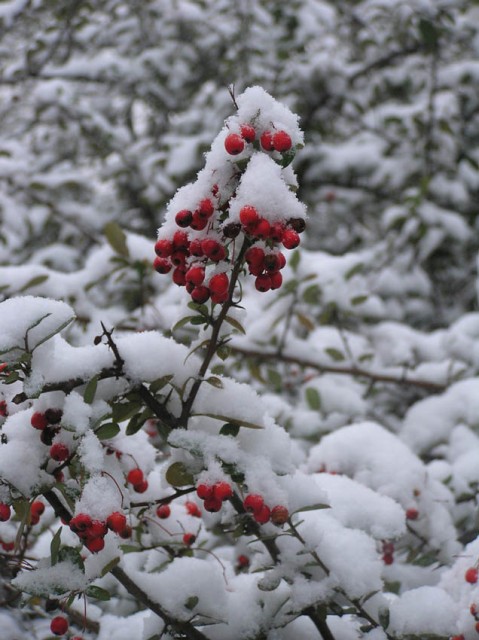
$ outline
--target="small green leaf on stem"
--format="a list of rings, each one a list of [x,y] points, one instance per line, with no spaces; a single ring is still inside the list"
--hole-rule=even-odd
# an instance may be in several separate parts
[[[87,596],[101,601],[108,601],[111,597],[108,591],[95,585],[91,585],[86,589],[85,593]]]
[[[165,477],[168,483],[174,487],[190,486],[194,484],[194,479],[192,475],[185,466],[183,462],[177,461],[170,466],[166,472]]]
[[[312,387],[308,387],[305,391],[306,400],[311,410],[315,411],[319,411],[321,407],[321,398],[319,393],[316,389]]]
[[[61,542],[61,537],[62,527],[60,527],[55,534],[52,539],[50,544],[51,564],[52,566],[56,565],[58,561],[59,553]]]
[[[118,223],[111,221],[105,225],[104,230],[104,234],[108,242],[115,252],[125,257],[129,257],[129,252],[126,240],[126,236],[124,232],[118,224]]]
[[[92,404],[93,400],[94,400],[97,388],[98,380],[98,376],[94,376],[88,383],[85,389],[83,399],[86,404]]]

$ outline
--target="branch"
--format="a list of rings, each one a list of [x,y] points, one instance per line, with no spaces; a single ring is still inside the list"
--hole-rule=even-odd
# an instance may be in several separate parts
[[[248,358],[254,358],[260,361],[277,361],[286,363],[295,364],[303,368],[312,368],[322,373],[330,373],[363,377],[375,382],[382,382],[403,385],[415,386],[435,393],[439,393],[445,391],[448,385],[420,379],[407,377],[403,376],[401,377],[385,374],[377,373],[355,366],[343,367],[328,365],[323,365],[313,361],[275,352],[267,352],[235,346],[230,343],[229,347],[231,351]]]

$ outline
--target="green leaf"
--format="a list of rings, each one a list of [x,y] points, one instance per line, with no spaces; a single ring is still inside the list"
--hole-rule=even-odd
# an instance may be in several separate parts
[[[390,618],[390,614],[388,609],[383,609],[379,611],[379,621],[384,630],[389,626]]]
[[[330,505],[322,503],[315,503],[317,504],[309,505],[296,509],[291,515],[301,512],[312,511],[318,510],[327,509],[331,508]]]
[[[60,527],[55,534],[52,539],[50,544],[51,564],[52,566],[56,565],[58,561],[59,553],[61,542],[61,537],[62,527]]]
[[[245,335],[246,333],[245,329],[244,328],[239,321],[238,321],[230,316],[225,316],[225,321],[227,322],[241,333]]]
[[[280,163],[283,168],[288,166],[294,160],[296,153],[294,149],[290,149],[290,150],[283,153]]]
[[[88,383],[86,386],[83,397],[85,404],[92,404],[96,393],[98,380],[98,376],[94,376]]]
[[[307,331],[313,331],[316,327],[313,321],[307,316],[299,312],[296,312],[296,316],[298,320],[303,326]]]
[[[193,610],[197,605],[200,599],[196,596],[191,596],[186,600],[185,605],[185,606],[189,611]]]
[[[189,302],[187,306],[194,311],[195,311],[199,313],[204,316],[208,316],[208,308],[205,304],[201,304],[193,302]]]
[[[104,566],[101,572],[100,577],[104,576],[112,570],[120,561],[120,557],[115,557],[108,563]]]
[[[127,245],[126,239],[126,235],[118,224],[118,223],[111,221],[105,225],[103,232],[108,242],[115,252],[125,257],[129,257],[129,251]]]
[[[142,427],[145,422],[150,416],[144,412],[139,414],[134,415],[130,420],[126,430],[126,435],[129,436],[133,435],[139,431]]]
[[[197,326],[205,324],[206,322],[205,318],[202,316],[193,316],[192,318],[191,316],[190,322],[192,325]]]
[[[308,304],[314,305],[319,303],[321,298],[321,290],[318,284],[310,284],[303,292],[302,297],[304,301]]]
[[[295,250],[292,255],[289,261],[289,265],[291,269],[295,272],[297,271],[297,268],[300,262],[301,256],[300,252],[297,250]]]
[[[321,398],[319,393],[316,389],[312,387],[308,387],[305,391],[306,400],[311,410],[315,411],[319,411],[321,407]]]
[[[356,306],[357,305],[364,304],[362,303],[366,302],[369,296],[367,295],[359,295],[354,297],[350,299],[350,301],[352,305]]]
[[[336,362],[342,361],[346,360],[342,352],[337,349],[333,348],[325,348],[325,352]]]
[[[49,274],[45,274],[34,277],[30,280],[22,287],[18,290],[18,294],[26,291],[29,289],[39,285],[48,280],[49,276]]]
[[[113,422],[109,422],[111,423],[106,423],[102,425],[95,431],[95,435],[96,435],[98,439],[102,440],[114,438],[120,431],[119,425]]]
[[[64,546],[60,548],[58,556],[58,560],[62,562],[65,561],[69,561],[73,564],[80,568],[83,573],[85,569],[84,563],[79,550],[73,547]]]
[[[151,393],[155,394],[159,391],[170,382],[173,378],[173,374],[168,374],[154,381],[149,385],[149,389]]]
[[[220,359],[224,361],[229,357],[231,353],[231,349],[227,346],[226,345],[222,345],[220,346],[219,346],[216,352],[216,354]]]
[[[142,406],[139,401],[133,401],[129,402],[117,403],[112,405],[112,417],[115,422],[122,422],[129,419],[140,412]]]
[[[344,279],[347,280],[351,279],[355,274],[361,273],[364,269],[364,264],[362,263],[356,263],[353,267],[348,270],[344,275]]]
[[[223,389],[224,387],[223,383],[221,379],[215,376],[210,376],[209,378],[205,379],[205,382],[218,389]]]
[[[262,429],[265,427],[247,421],[234,418],[220,414],[204,413],[193,413],[191,417],[203,416],[208,417],[222,421],[238,425],[240,427],[255,429]]]
[[[181,328],[192,321],[195,318],[197,318],[197,316],[186,316],[182,318],[173,326],[172,331],[173,332]],[[204,319],[201,320],[204,322]]]
[[[168,483],[174,487],[178,487],[189,486],[194,484],[194,479],[192,475],[188,470],[183,462],[177,461],[172,464],[167,470],[165,476]]]
[[[111,599],[110,593],[106,590],[97,586],[91,585],[86,589],[85,594],[89,597],[102,601],[107,601]]]
[[[276,575],[270,576],[267,574],[257,582],[257,587],[262,591],[268,592],[276,590],[279,586],[281,582],[281,577]]]
[[[271,384],[272,385],[277,389],[281,389],[283,384],[283,380],[281,375],[275,370],[270,368],[269,367],[267,371],[268,375],[268,379]]]
[[[430,21],[422,17],[419,21],[418,27],[421,38],[427,49],[434,50],[437,46],[439,39],[440,33],[437,27]]]
[[[226,423],[221,427],[219,434],[220,432],[220,435],[236,437],[238,435],[240,427],[238,424]]]

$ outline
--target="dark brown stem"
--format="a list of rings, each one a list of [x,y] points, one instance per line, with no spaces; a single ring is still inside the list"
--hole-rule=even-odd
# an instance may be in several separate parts
[[[230,343],[229,347],[231,351],[248,358],[254,358],[261,362],[274,360],[297,365],[303,368],[311,368],[323,373],[330,373],[362,377],[375,382],[382,382],[403,385],[415,386],[432,392],[439,393],[446,390],[448,385],[425,380],[403,376],[399,377],[391,375],[372,372],[356,366],[343,367],[320,364],[314,361],[287,355],[283,353],[273,352],[266,352],[235,346]]]

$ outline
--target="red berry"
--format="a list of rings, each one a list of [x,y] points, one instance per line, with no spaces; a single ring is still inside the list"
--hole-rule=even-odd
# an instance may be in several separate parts
[[[270,131],[266,131],[261,135],[260,140],[261,146],[264,150],[269,151],[270,151],[274,150],[273,143],[273,137],[271,132]]]
[[[215,262],[218,262],[226,257],[226,252],[224,247],[217,241],[213,239],[209,238],[202,239],[201,245],[205,256]]]
[[[394,543],[390,542],[383,542],[382,551],[386,554],[393,554],[394,550]]]
[[[188,546],[191,546],[196,540],[196,536],[192,533],[185,533],[183,536],[183,543]]]
[[[172,265],[169,260],[157,256],[154,260],[153,265],[154,270],[161,274],[166,274],[170,272],[172,268]]]
[[[270,273],[269,275],[271,282],[271,289],[273,290],[277,289],[281,287],[283,281],[283,277],[280,272],[273,272],[275,273]]]
[[[283,237],[284,229],[284,225],[280,222],[274,222],[271,224],[269,237],[275,242],[281,242]]]
[[[237,559],[237,563],[239,568],[246,568],[250,565],[250,561],[249,558],[245,555],[239,555]]]
[[[91,539],[99,537],[103,537],[107,534],[108,530],[107,524],[105,522],[98,520],[93,520],[88,530],[88,535]],[[126,518],[125,523],[126,525]]]
[[[479,620],[477,623],[476,621],[475,628],[476,632],[479,633]]]
[[[283,234],[282,242],[283,246],[287,249],[293,249],[300,245],[300,238],[297,232],[292,229],[286,229]]]
[[[240,209],[239,215],[240,221],[243,226],[248,227],[257,223],[259,219],[259,215],[257,211],[254,207],[249,205],[246,205]]]
[[[119,534],[121,538],[126,539],[130,538],[132,534],[132,527],[128,525],[119,533]]]
[[[245,256],[246,261],[249,265],[260,266],[263,268],[265,258],[265,254],[262,248],[256,247],[251,247],[246,251]]]
[[[227,301],[228,297],[228,291],[226,291],[222,293],[212,293],[211,296],[211,301],[215,304],[222,304]]]
[[[12,551],[15,547],[15,542],[2,542],[1,545],[4,551],[8,552]]]
[[[389,565],[393,564],[394,560],[393,554],[387,553],[386,552],[383,556],[383,560],[384,564]]]
[[[45,429],[48,424],[48,422],[44,413],[40,412],[35,412],[31,417],[31,425],[36,429],[41,430]]]
[[[178,249],[173,252],[170,258],[171,263],[176,267],[182,267],[186,272],[186,266],[185,268],[187,255],[185,249]]]
[[[221,501],[224,501],[232,497],[233,493],[232,489],[230,484],[226,482],[217,482],[213,487],[213,494],[215,498]]]
[[[186,508],[188,514],[195,517],[201,517],[201,511],[197,505],[197,504],[191,501],[187,501],[185,504],[185,508]]]
[[[169,505],[167,504],[162,504],[157,507],[156,511],[156,515],[161,519],[167,519],[171,514],[171,509]]]
[[[275,150],[281,152],[286,151],[290,149],[292,145],[292,141],[290,135],[285,131],[281,130],[276,132],[273,136],[272,140],[272,144]]]
[[[52,633],[59,636],[63,635],[67,632],[69,625],[68,621],[65,617],[61,616],[55,616],[51,621],[50,628]]]
[[[203,283],[205,276],[205,271],[203,267],[199,266],[193,266],[186,272],[185,277],[187,283],[196,286],[200,285]]]
[[[470,606],[470,612],[472,616],[476,617],[477,613],[478,613],[476,604],[474,603],[473,602]]]
[[[253,126],[249,124],[241,124],[240,129],[241,135],[244,140],[249,143],[254,142],[256,134],[255,130]]]
[[[264,505],[264,500],[261,495],[257,494],[250,494],[246,496],[243,502],[243,505],[246,511],[259,512]]]
[[[469,567],[466,571],[464,576],[467,583],[474,584],[477,582],[478,578],[478,569],[474,567]]]
[[[172,278],[174,283],[179,286],[185,286],[186,283],[185,272],[184,270],[180,268],[176,268],[173,272],[173,276]]]
[[[120,533],[126,527],[127,521],[126,516],[120,512],[112,512],[107,518],[106,522],[109,529],[116,533]]]
[[[179,211],[175,216],[175,220],[176,224],[180,227],[185,228],[189,226],[191,222],[193,217],[193,213],[189,210],[184,209]]]
[[[277,257],[278,257],[279,265],[279,270],[280,270],[284,268],[286,264],[286,259],[283,253],[282,252],[278,252]]]
[[[256,522],[260,524],[264,524],[269,521],[271,513],[269,508],[265,505],[263,505],[263,507],[257,512],[253,512],[253,516]]]
[[[406,512],[406,518],[409,520],[415,520],[417,519],[419,515],[419,511],[415,508],[408,508]]]
[[[209,497],[205,499],[204,503],[204,507],[206,511],[211,512],[217,512],[221,509],[222,505],[222,501],[214,496],[213,497]]]
[[[61,422],[61,420],[63,416],[63,410],[54,408],[50,408],[45,411],[45,417],[47,421],[50,425],[55,425]]]
[[[249,227],[248,230],[250,234],[258,238],[263,239],[267,239],[270,235],[270,223],[264,219],[260,219],[257,223],[253,228]]]
[[[270,290],[272,283],[271,278],[268,274],[264,274],[256,277],[255,284],[256,289],[261,292],[266,292]]]
[[[241,230],[241,225],[238,223],[230,223],[224,226],[223,227],[223,233],[224,237],[229,238],[236,238],[239,234]]]
[[[462,635],[457,635],[452,637],[451,640],[465,640],[465,639],[464,635],[460,634]]]
[[[69,449],[65,444],[61,443],[56,443],[51,446],[50,451],[50,457],[54,460],[58,462],[62,462],[66,460],[69,456]]]
[[[244,149],[244,141],[240,135],[232,133],[229,133],[225,139],[224,145],[226,150],[228,154],[233,155],[237,155],[241,153]]]
[[[134,491],[138,493],[145,493],[148,488],[148,483],[146,480],[142,481],[142,482],[134,484],[133,487]]]
[[[92,525],[92,521],[91,517],[87,514],[80,513],[71,519],[69,525],[71,530],[76,533],[83,532],[89,529]]]
[[[97,553],[103,549],[105,545],[104,539],[100,537],[98,537],[90,540],[85,543],[85,545],[89,551],[93,553]]]
[[[176,231],[173,237],[172,242],[174,250],[183,249],[187,249],[189,245],[189,242],[187,233],[183,231]]]
[[[30,509],[30,513],[33,515],[39,516],[43,514],[45,510],[45,506],[43,502],[39,501],[35,501],[31,504]]]
[[[224,293],[228,291],[229,283],[229,279],[226,273],[220,273],[212,276],[209,282],[208,286],[212,294],[219,294]]]
[[[204,255],[203,250],[201,246],[201,240],[197,238],[193,240],[192,240],[190,244],[189,251],[190,249],[190,255],[197,257],[201,257]]]
[[[144,476],[143,472],[140,468],[137,468],[130,470],[127,475],[127,482],[134,485],[140,483],[144,480]]]
[[[202,285],[194,288],[191,292],[191,297],[194,303],[203,304],[208,300],[210,296],[210,292],[208,287]]]
[[[213,202],[208,198],[202,199],[198,206],[198,211],[201,216],[204,217],[208,218],[212,216],[214,212],[214,207]]]
[[[270,254],[266,254],[264,260],[264,268],[269,272],[274,272],[279,271],[280,260],[277,254],[272,253]]]
[[[0,417],[5,417],[8,415],[8,411],[7,404],[5,400],[1,400],[3,401],[0,401]]]
[[[156,255],[162,258],[166,258],[170,256],[173,250],[173,245],[171,241],[167,239],[159,239],[155,244],[155,251]]]
[[[5,503],[1,502],[0,503],[0,521],[3,522],[8,521],[11,515],[11,507]]]
[[[40,516],[36,514],[30,514],[30,524],[33,526],[39,523],[40,519]]]
[[[204,500],[205,499],[213,496],[213,486],[212,486],[202,483],[197,486],[196,490],[198,497]]]
[[[287,508],[281,505],[276,505],[271,511],[271,522],[276,525],[281,525],[288,521],[289,516],[289,512]]]
[[[199,211],[195,211],[190,225],[193,230],[198,231],[205,229],[208,224],[208,217],[202,216]]]

